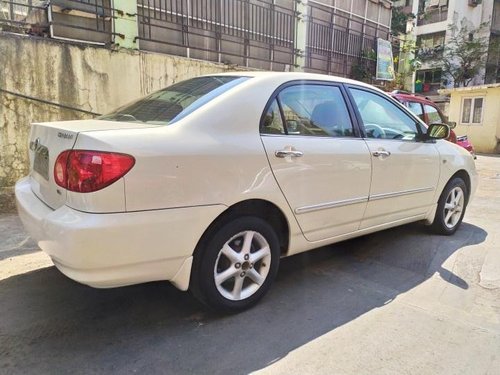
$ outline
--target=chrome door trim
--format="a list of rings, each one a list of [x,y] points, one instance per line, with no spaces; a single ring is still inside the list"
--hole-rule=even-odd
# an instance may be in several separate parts
[[[428,192],[436,190],[432,187],[426,187],[428,188],[423,188],[407,190],[403,191],[388,193],[384,193],[380,194],[372,195],[369,197],[369,201],[377,200],[395,197],[413,194],[427,192]]]
[[[337,201],[323,203],[309,206],[305,206],[301,207],[295,209],[295,213],[299,214],[322,210],[331,208],[335,208],[354,204],[383,199],[407,195],[420,193],[433,191],[435,190],[432,186],[427,188],[414,189],[403,191],[373,195],[369,197],[360,197]]]
[[[306,213],[316,211],[332,208],[335,208],[354,204],[359,203],[367,202],[369,197],[359,197],[357,198],[353,198],[344,200],[329,202],[308,206],[300,207],[295,209],[295,213],[298,214]]]

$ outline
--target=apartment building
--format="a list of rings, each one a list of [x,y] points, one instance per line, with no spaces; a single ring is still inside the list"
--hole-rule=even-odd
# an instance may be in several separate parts
[[[451,35],[449,28],[450,24],[460,25],[462,20],[466,20],[468,26],[475,28],[487,21],[489,25],[486,37],[491,41],[500,38],[500,0],[399,0],[394,2],[394,7],[401,7],[405,13],[413,13],[416,17],[410,30],[418,48],[418,58],[421,64],[416,71],[413,81],[418,83],[415,87],[415,91],[422,91],[432,95],[440,88],[453,88],[453,81],[443,75],[438,63],[443,54],[444,48]],[[499,60],[492,55],[487,58],[486,68],[472,80],[469,86],[500,82]]]

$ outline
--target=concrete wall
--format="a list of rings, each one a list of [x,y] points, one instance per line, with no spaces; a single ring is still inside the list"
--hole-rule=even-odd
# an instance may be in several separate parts
[[[105,48],[71,44],[47,39],[11,35],[0,33],[0,89],[6,90],[98,113],[105,113],[119,106],[153,91],[181,80],[200,75],[225,71],[229,69],[226,65],[165,55],[126,50],[115,51]],[[28,173],[28,139],[31,122],[88,118],[93,116],[0,92],[0,212],[12,209],[11,191],[16,180]]]
[[[442,93],[446,93],[451,95],[449,107],[449,120],[457,123],[455,131],[458,136],[463,135],[467,135],[478,153],[500,153],[500,148],[499,144],[500,140],[500,84],[490,86],[486,85],[468,88],[461,88],[457,89],[443,90]],[[462,104],[463,98],[473,98],[475,97],[484,97],[483,108],[483,116],[481,124],[466,125],[461,123]]]

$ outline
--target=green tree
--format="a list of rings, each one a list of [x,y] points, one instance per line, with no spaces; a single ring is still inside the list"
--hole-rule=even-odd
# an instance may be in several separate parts
[[[401,7],[395,7],[392,9],[391,28],[391,32],[395,37],[402,34],[406,34],[407,23],[410,18],[414,20],[415,16],[413,13],[404,13]]]
[[[448,39],[444,48],[442,59],[436,62],[436,66],[441,67],[444,76],[453,81],[454,87],[468,86],[476,75],[477,76],[486,65],[489,48],[491,53],[494,53],[494,49],[490,49],[488,30],[489,22],[483,23],[477,28],[468,26],[465,18],[458,26],[454,24],[449,26],[451,37]]]

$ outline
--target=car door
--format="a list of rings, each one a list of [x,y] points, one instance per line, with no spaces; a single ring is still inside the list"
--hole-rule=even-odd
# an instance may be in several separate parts
[[[325,83],[300,82],[288,85],[279,89],[271,99],[265,111],[261,125],[261,137],[273,173],[306,239],[310,241],[317,241],[358,230],[368,199],[371,173],[370,153],[366,144],[360,136],[351,119],[341,86]]]
[[[407,112],[383,94],[369,89],[353,86],[349,86],[348,90],[364,130],[365,140],[371,154],[372,162],[372,178],[368,205],[361,225],[361,229],[412,218],[417,219],[427,213],[433,203],[433,199],[439,178],[440,166],[440,157],[434,143],[421,141],[419,136],[423,130],[421,124]]]

